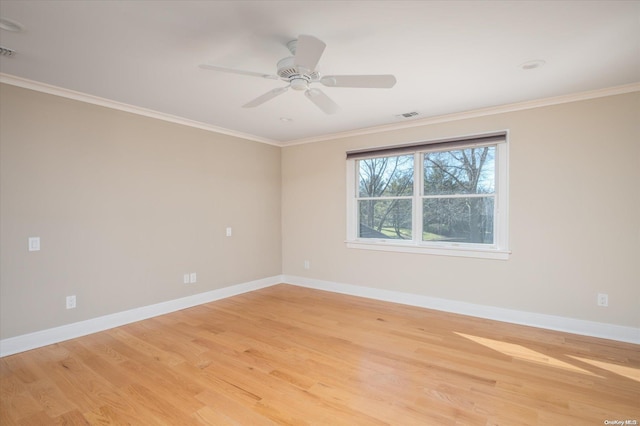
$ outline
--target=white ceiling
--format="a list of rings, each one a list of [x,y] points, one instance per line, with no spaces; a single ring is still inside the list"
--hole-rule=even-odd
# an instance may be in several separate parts
[[[400,122],[396,115],[414,110],[420,113],[417,119],[629,84],[640,81],[640,1],[110,1],[0,0],[0,17],[22,23],[23,32],[0,31],[0,45],[17,51],[13,57],[0,56],[0,73],[43,83],[214,126],[281,145],[364,128]],[[284,44],[299,34],[311,34],[328,44],[318,67],[322,74],[394,74],[399,82],[391,89],[320,88],[342,107],[338,113],[327,116],[300,93],[292,90],[258,107],[242,108],[243,104],[276,87],[287,85],[283,82],[201,69],[197,65],[205,63],[275,74],[277,60],[290,55]],[[543,67],[526,71],[519,65],[538,58],[547,62]]]

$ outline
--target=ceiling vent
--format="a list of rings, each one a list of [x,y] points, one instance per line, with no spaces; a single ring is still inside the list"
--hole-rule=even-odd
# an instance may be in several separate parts
[[[15,55],[15,51],[11,49],[0,46],[0,55],[3,56],[11,56]]]
[[[403,119],[408,119],[419,115],[419,113],[415,111],[411,111],[413,112],[408,112],[396,115],[396,118]]]

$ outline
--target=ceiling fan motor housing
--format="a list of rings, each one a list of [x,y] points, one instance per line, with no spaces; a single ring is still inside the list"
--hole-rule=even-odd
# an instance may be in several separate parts
[[[307,98],[320,109],[327,114],[335,114],[339,109],[338,105],[320,89],[309,87],[313,84],[319,83],[328,87],[389,88],[395,86],[396,80],[393,75],[341,75],[320,77],[320,73],[317,71],[318,63],[327,44],[315,37],[307,35],[300,35],[298,39],[290,41],[287,46],[292,56],[281,59],[277,64],[277,75],[234,69],[220,66],[205,64],[200,65],[201,68],[271,79],[280,79],[289,84],[271,90],[244,105],[243,108],[250,108],[258,106],[284,93],[290,88],[304,93]]]
[[[311,71],[299,68],[295,63],[295,57],[287,57],[278,61],[277,68],[278,68],[277,73],[283,80],[287,81],[291,84],[291,88],[295,90],[305,90],[308,88],[308,84],[313,81],[318,80],[319,74],[315,71]]]

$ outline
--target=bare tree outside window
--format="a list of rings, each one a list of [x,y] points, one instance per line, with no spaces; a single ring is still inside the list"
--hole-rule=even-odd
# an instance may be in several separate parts
[[[485,244],[494,244],[495,176],[495,146],[481,146],[454,150],[432,151],[416,154],[369,158],[358,161],[358,210],[359,226],[358,237],[367,238],[412,240],[413,236],[412,214],[415,202],[420,202],[422,211],[422,241]],[[414,198],[415,161],[422,161],[422,193],[419,198]]]
[[[371,238],[412,239],[412,208],[414,161],[414,155],[403,155],[399,156],[372,158],[359,161],[358,202],[360,228],[358,237]]]
[[[494,242],[493,226],[494,222],[495,186],[495,146],[486,146],[456,150],[424,153],[423,234],[423,241],[441,241],[490,244]]]

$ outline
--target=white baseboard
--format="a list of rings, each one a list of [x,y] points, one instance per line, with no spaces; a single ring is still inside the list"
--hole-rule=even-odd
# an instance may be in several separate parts
[[[345,294],[379,300],[443,311],[511,323],[564,332],[631,343],[640,344],[640,328],[629,327],[537,313],[527,312],[450,300],[394,291],[378,289],[348,284],[320,280],[296,276],[283,275],[283,282],[294,285]]]
[[[239,284],[185,297],[99,317],[36,332],[0,340],[0,357],[6,356],[90,334],[138,321],[191,307],[267,287],[283,282],[283,276],[271,277]]]
[[[550,315],[533,313],[468,303],[419,295],[288,275],[279,275],[223,288],[152,305],[142,307],[23,335],[0,340],[0,357],[6,356],[90,334],[187,308],[283,283],[309,288],[438,310],[506,322],[631,343],[640,344],[640,328],[628,327]]]

